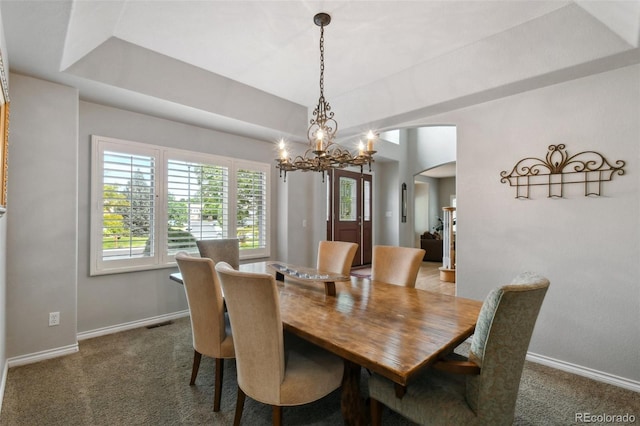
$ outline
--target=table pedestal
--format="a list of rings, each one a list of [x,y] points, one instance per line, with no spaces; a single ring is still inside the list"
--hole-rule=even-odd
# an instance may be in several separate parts
[[[366,408],[365,402],[360,394],[361,366],[344,359],[344,373],[342,385],[341,408],[345,425],[352,426],[364,426],[369,424],[368,416],[369,412]]]

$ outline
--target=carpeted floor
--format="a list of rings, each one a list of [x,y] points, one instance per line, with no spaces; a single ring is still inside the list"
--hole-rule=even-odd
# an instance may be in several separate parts
[[[0,419],[0,426],[75,425],[191,425],[200,424],[231,425],[233,420],[236,390],[234,361],[226,361],[221,412],[212,413],[214,361],[204,357],[195,386],[189,386],[193,350],[189,321],[186,317],[167,325],[150,329],[142,328],[79,342],[80,353],[9,369]],[[615,414],[634,413],[638,425],[640,414],[639,394],[527,362],[523,374],[516,412],[515,425],[575,425],[575,413],[580,412]],[[340,411],[340,390],[317,402],[299,407],[284,408],[284,425],[338,425],[343,423]],[[243,425],[271,425],[271,409],[248,398],[245,404]],[[386,409],[383,416],[383,425],[408,425],[412,424]],[[362,373],[362,390],[365,397],[367,372]]]

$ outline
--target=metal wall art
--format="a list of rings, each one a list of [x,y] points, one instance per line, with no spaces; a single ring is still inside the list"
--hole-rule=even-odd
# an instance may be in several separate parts
[[[613,166],[602,154],[592,151],[586,151],[570,156],[566,150],[564,144],[549,145],[547,156],[543,159],[532,157],[525,158],[516,163],[511,172],[504,171],[500,173],[502,183],[508,183],[512,187],[516,187],[516,199],[528,199],[531,186],[548,186],[548,198],[563,198],[565,184],[584,184],[584,196],[601,196],[602,182],[611,181],[614,174],[624,175],[625,161],[617,160]]]

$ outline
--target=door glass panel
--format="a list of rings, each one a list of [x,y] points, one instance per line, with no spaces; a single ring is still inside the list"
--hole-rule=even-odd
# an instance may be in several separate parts
[[[339,177],[340,199],[340,214],[339,221],[356,221],[357,209],[357,198],[356,189],[357,182],[355,179],[344,177]]]
[[[363,213],[364,221],[371,221],[371,191],[370,187],[371,183],[365,179],[364,183],[363,196],[364,209]]]

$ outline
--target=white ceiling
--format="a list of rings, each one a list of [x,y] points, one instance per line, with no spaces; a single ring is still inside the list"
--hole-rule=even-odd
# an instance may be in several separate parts
[[[355,134],[371,126],[381,130],[401,126],[433,113],[640,61],[639,50],[640,2],[634,1],[391,1],[226,1],[58,0],[36,1],[0,0],[0,6],[5,32],[8,62],[12,71],[77,87],[84,99],[268,140],[282,135],[304,141],[307,119],[319,96],[319,28],[313,24],[313,14],[322,11],[332,15],[332,22],[325,30],[325,93],[345,134]]]

